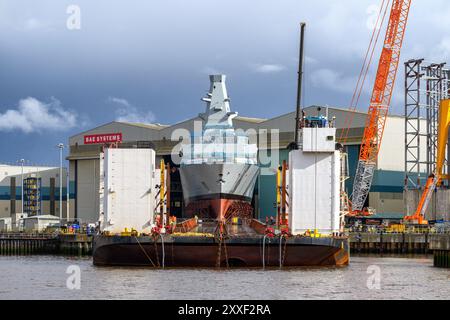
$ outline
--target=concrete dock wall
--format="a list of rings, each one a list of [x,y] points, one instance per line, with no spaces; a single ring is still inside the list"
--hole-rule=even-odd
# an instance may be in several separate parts
[[[72,235],[59,235],[59,246],[58,250],[60,254],[79,255],[88,255],[92,254],[92,237],[84,234]]]
[[[92,237],[85,235],[60,235],[56,236],[50,235],[38,235],[16,234],[0,234],[0,255],[20,255],[43,254],[58,254],[81,255],[88,255],[92,253]]]
[[[450,234],[438,234],[432,236],[430,243],[430,250],[433,250],[434,266],[439,267],[446,268],[450,268]]]
[[[426,212],[425,216],[427,220],[439,220],[450,221],[450,190],[437,190],[433,196],[430,204]],[[421,190],[408,190],[404,192],[405,209],[405,213],[409,215],[413,215],[417,208],[423,191]]]
[[[406,254],[433,254],[434,266],[446,268],[450,268],[450,234],[418,233],[350,233],[350,249],[351,253],[374,253],[378,254],[383,253]]]
[[[435,250],[433,256],[433,262],[435,267],[444,268],[450,268],[450,250]]]
[[[430,238],[430,234],[425,233],[421,234],[393,233],[352,233],[350,236],[350,245],[351,253],[374,253],[421,254],[431,253],[429,246]]]
[[[24,236],[20,237],[13,235],[0,235],[0,255],[17,255],[40,254],[49,254],[54,253],[57,249],[58,245],[58,241],[54,237],[40,236],[35,235],[31,236]]]

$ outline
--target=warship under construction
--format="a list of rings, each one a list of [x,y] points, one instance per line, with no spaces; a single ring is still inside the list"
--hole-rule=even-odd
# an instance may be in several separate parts
[[[206,104],[206,112],[199,115],[203,123],[202,133],[194,132],[190,144],[183,148],[180,174],[187,215],[192,216],[196,215],[202,218],[222,219],[236,210],[251,215],[252,211],[250,204],[253,197],[253,193],[259,170],[257,164],[257,145],[249,143],[249,137],[242,133],[237,133],[233,126],[233,120],[238,114],[230,110],[230,103],[225,84],[226,75],[210,75],[211,84],[209,93],[202,99]]]

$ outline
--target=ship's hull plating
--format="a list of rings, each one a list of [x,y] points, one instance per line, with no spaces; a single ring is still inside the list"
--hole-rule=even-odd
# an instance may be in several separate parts
[[[195,214],[202,209],[207,209],[209,218],[223,217],[228,209],[236,203],[251,203],[254,189],[259,170],[256,165],[244,164],[205,164],[197,164],[185,165],[180,167],[180,175],[185,203],[187,208],[186,212],[187,216]]]
[[[95,265],[104,266],[142,266],[157,267],[163,265],[163,244],[148,237],[135,238],[131,237],[106,237],[100,236],[95,238],[93,259]],[[349,264],[348,239],[329,239],[297,238],[288,240],[286,246],[284,240],[281,247],[282,266],[287,267],[314,266],[343,266]],[[217,266],[219,247],[213,238],[187,238],[170,241],[164,243],[164,267],[213,268]],[[226,244],[226,250],[222,247],[220,263],[223,268],[227,263],[231,267],[263,267],[262,238],[253,238],[244,240],[237,239]],[[266,267],[278,267],[280,263],[280,247],[278,239],[272,239],[266,245],[264,254]]]

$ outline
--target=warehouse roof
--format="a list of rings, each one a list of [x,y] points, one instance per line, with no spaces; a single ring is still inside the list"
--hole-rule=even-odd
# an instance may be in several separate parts
[[[258,118],[246,117],[239,116],[235,118],[237,120],[246,122],[257,123],[261,123],[265,121],[267,121],[267,119]]]
[[[133,126],[145,128],[157,130],[160,130],[167,127],[170,127],[170,125],[165,125],[157,123],[152,124],[142,123],[125,122],[121,121],[117,121],[117,123],[120,123]]]
[[[157,140],[168,139],[172,131],[178,128],[184,128],[188,130],[192,130],[194,121],[201,119],[197,116],[190,119],[184,120],[171,125],[155,123],[138,123],[119,121],[114,121],[77,134],[70,137],[70,145],[83,145],[83,136],[87,134],[98,134],[114,132],[127,132],[124,136],[124,141]],[[236,124],[236,128],[240,128],[245,130],[250,128],[257,129],[268,129],[275,128],[281,130],[279,132],[292,133],[295,126],[295,110],[270,119],[250,117],[239,116],[235,118]],[[360,128],[364,127],[366,119],[366,113],[359,110],[351,111],[345,108],[313,105],[305,108],[304,109],[307,114],[315,114],[315,112],[319,112],[323,114],[327,108],[330,117],[336,115],[336,128],[342,128],[345,124],[346,114],[350,113],[354,114],[353,122],[351,128]],[[397,115],[389,115],[389,117],[401,117]],[[129,130],[125,127],[135,128]],[[315,111],[320,107],[321,111]],[[145,129],[140,132],[139,129]]]

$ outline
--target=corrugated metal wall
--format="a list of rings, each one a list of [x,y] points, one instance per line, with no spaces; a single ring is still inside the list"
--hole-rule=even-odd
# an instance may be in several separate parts
[[[99,211],[99,159],[91,159],[89,160],[77,160],[77,183],[76,187],[78,200],[76,206],[76,218],[82,223],[90,223],[98,221]]]

